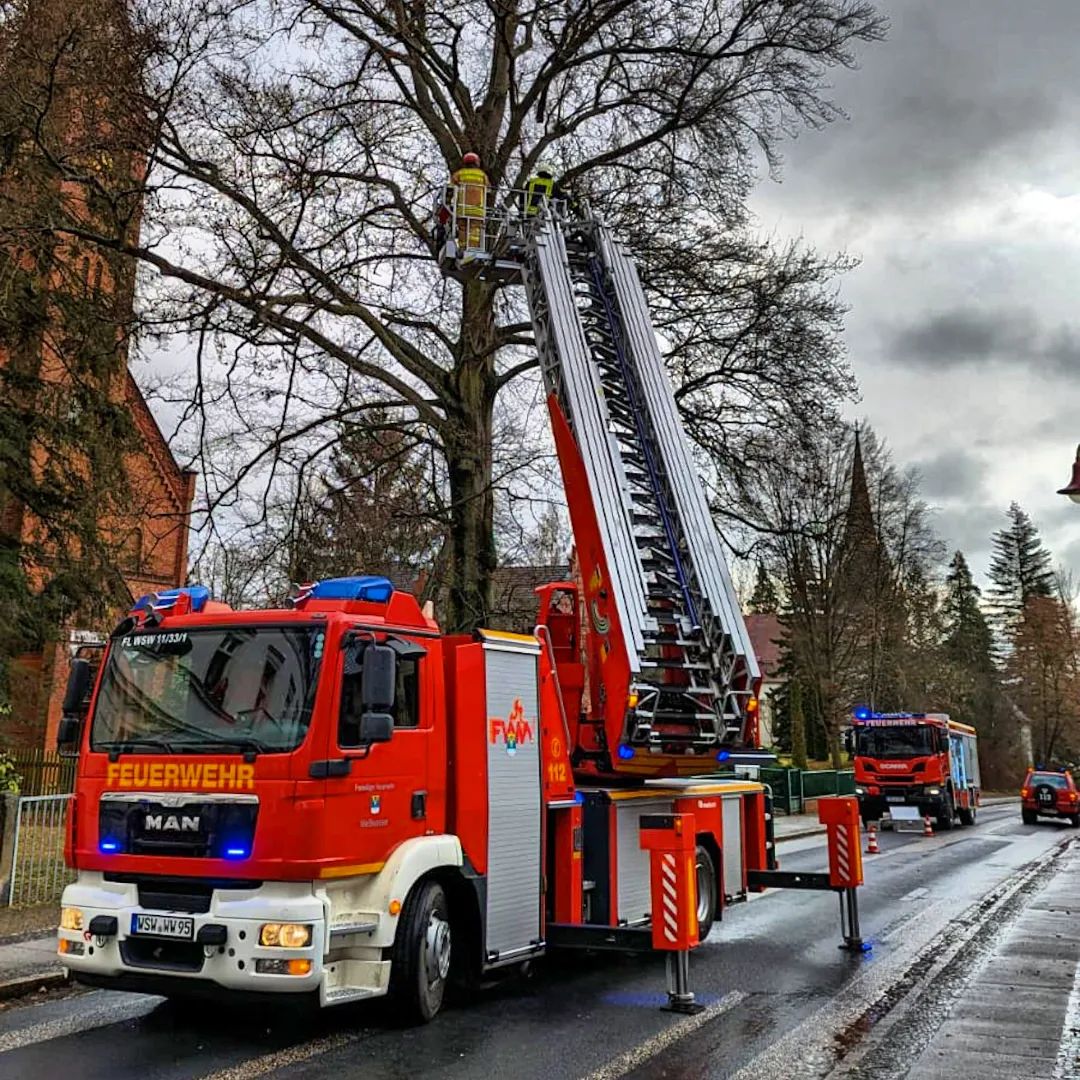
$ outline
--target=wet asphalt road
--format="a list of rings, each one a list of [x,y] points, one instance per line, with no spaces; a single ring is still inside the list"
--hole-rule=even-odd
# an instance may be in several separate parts
[[[0,1013],[0,1079],[61,1078],[65,1080],[284,1077],[299,1080],[347,1077],[394,1078],[415,1077],[615,1080],[623,1076],[688,1080],[823,1077],[843,1068],[846,1054],[873,1036],[874,1025],[921,979],[928,958],[956,950],[962,967],[966,942],[981,931],[985,937],[1032,891],[1054,875],[1056,854],[1073,840],[1074,830],[1052,822],[1025,828],[1015,804],[984,808],[978,826],[928,838],[883,833],[881,855],[866,858],[867,882],[860,895],[864,936],[874,944],[868,958],[839,952],[839,911],[834,894],[774,891],[727,910],[708,941],[691,958],[692,987],[707,1010],[695,1018],[678,1018],[658,1010],[664,999],[664,961],[655,958],[579,957],[547,961],[530,980],[515,980],[447,1011],[423,1029],[400,1030],[382,1006],[346,1006],[310,1020],[289,1013],[225,1011],[213,1006],[178,1007],[156,999],[100,991],[80,992]],[[814,837],[779,846],[783,869],[825,868],[824,840]],[[908,1062],[896,1061],[895,1077],[903,1076]]]

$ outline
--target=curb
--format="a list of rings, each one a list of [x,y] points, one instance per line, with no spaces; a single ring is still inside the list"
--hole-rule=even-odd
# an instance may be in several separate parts
[[[0,1001],[11,1000],[33,994],[40,990],[50,990],[59,988],[68,984],[71,980],[68,974],[64,969],[56,968],[36,974],[28,975],[0,981]]]
[[[774,836],[774,843],[778,845],[789,840],[791,840],[825,834],[826,830],[825,826],[814,826],[786,833],[781,836]]]

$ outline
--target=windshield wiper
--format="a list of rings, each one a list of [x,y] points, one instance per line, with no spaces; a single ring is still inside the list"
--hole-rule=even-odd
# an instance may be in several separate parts
[[[94,743],[92,748],[99,751],[106,750],[114,761],[120,754],[133,752],[139,747],[162,751],[171,754],[179,752],[174,745],[164,740],[143,738],[116,740]]]
[[[247,736],[230,736],[222,739],[206,737],[201,744],[202,747],[218,746],[237,747],[241,752],[253,754],[269,752],[278,749],[255,738]]]

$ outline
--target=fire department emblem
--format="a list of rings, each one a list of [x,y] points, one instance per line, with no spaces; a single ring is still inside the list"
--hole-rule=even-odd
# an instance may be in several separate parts
[[[373,814],[378,814],[381,809],[381,795],[371,795],[370,800],[370,812]]]
[[[491,744],[495,745],[501,742],[508,756],[514,756],[521,745],[534,739],[532,724],[526,717],[524,707],[520,699],[515,699],[508,718],[489,717],[489,739]]]

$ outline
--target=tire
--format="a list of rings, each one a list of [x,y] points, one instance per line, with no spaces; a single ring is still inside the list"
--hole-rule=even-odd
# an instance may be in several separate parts
[[[397,930],[391,957],[390,996],[402,1022],[411,1025],[430,1022],[442,1007],[450,970],[451,948],[451,928],[447,897],[441,885],[433,881],[426,881],[416,886],[407,899]]]
[[[959,822],[962,826],[974,826],[976,823],[976,808],[973,807],[969,808],[960,808],[958,812]]]
[[[699,940],[704,942],[709,935],[716,919],[718,895],[718,875],[713,857],[708,848],[700,844],[696,848],[696,870],[695,893],[697,899],[698,931]]]
[[[954,819],[951,805],[947,804],[939,811],[936,817],[936,831],[941,832],[950,831],[954,825]]]
[[[1072,814],[1069,819],[1072,827],[1076,828],[1080,828],[1080,814]]]
[[[1037,824],[1038,818],[1037,812],[1026,808],[1022,808],[1022,823],[1026,825],[1033,825]]]

